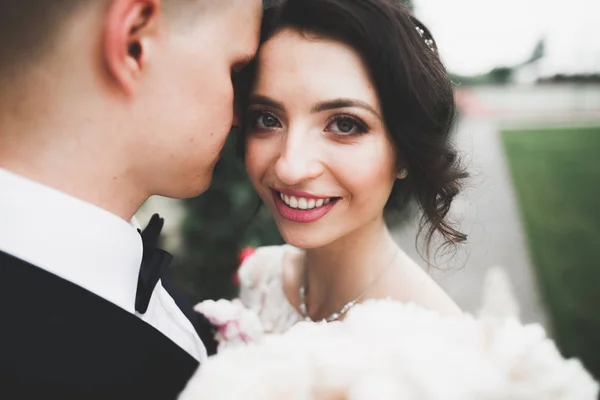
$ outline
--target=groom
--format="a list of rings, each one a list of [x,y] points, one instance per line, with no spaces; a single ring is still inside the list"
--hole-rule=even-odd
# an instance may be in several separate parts
[[[152,246],[152,239],[144,241],[131,222],[136,211],[152,195],[185,198],[199,195],[209,187],[213,169],[232,124],[232,77],[256,53],[262,8],[259,0],[0,0],[0,319],[0,398],[89,398],[132,399],[175,398],[207,353],[200,336],[211,337],[187,318],[176,293],[168,292],[159,277],[170,256]]]

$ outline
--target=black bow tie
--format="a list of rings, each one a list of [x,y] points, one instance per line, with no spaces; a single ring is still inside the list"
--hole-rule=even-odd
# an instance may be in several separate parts
[[[138,282],[135,305],[135,310],[142,315],[147,311],[152,294],[159,280],[166,291],[195,328],[205,345],[210,356],[216,354],[218,344],[214,338],[215,330],[211,323],[201,314],[196,313],[185,297],[177,290],[169,274],[168,268],[173,258],[169,253],[156,247],[165,221],[158,215],[153,215],[146,228],[140,232],[143,243],[143,255]]]
[[[164,225],[164,220],[158,214],[154,214],[145,229],[140,232],[143,244],[143,256],[138,280],[135,304],[135,308],[138,313],[143,314],[147,311],[152,294],[165,269],[168,267],[172,260],[172,256],[167,252],[157,247],[161,231]]]

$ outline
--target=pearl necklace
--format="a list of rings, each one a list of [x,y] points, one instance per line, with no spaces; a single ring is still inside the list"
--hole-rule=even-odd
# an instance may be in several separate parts
[[[399,253],[399,249],[396,249],[388,264],[374,280],[366,286],[360,294],[352,300],[347,303],[338,311],[333,313],[328,317],[323,319],[322,321],[329,323],[337,320],[343,316],[353,307],[359,302],[366,293],[375,283],[379,281],[384,274],[388,270]],[[307,271],[305,271],[305,277],[304,282],[299,289],[300,307],[301,314],[305,321],[314,321],[308,314],[306,301],[307,287]]]

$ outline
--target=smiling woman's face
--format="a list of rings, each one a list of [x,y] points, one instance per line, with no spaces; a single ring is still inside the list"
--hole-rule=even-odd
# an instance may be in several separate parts
[[[266,42],[259,52],[257,77],[250,97],[246,152],[246,167],[253,186],[274,215],[282,236],[289,244],[301,248],[312,248],[324,246],[381,220],[385,206],[398,172],[396,155],[384,124],[378,97],[362,59],[352,48],[336,41],[303,36],[292,30],[283,30]]]

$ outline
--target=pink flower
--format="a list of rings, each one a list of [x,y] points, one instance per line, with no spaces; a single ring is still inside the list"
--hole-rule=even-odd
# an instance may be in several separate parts
[[[231,347],[250,343],[261,339],[263,335],[264,330],[257,314],[253,311],[245,307],[239,299],[235,299],[231,301],[222,299],[217,301],[209,300],[203,302],[195,306],[194,310],[204,315],[217,330],[215,338],[219,344],[219,352],[225,347]]]

